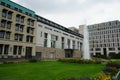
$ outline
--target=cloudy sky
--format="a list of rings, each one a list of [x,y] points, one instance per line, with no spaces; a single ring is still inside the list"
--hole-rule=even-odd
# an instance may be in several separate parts
[[[76,27],[83,24],[88,24],[86,25],[92,24],[104,22],[109,21],[116,20],[120,20],[120,0],[11,0],[26,7],[30,9],[35,11],[36,13],[37,14],[46,18],[53,21],[66,27],[76,26],[74,27]]]

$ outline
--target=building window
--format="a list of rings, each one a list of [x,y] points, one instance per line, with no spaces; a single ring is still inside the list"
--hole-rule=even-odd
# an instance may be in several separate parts
[[[57,39],[56,37],[58,36],[52,35],[51,36],[51,48],[55,48],[56,47],[56,43]]]
[[[74,50],[75,48],[75,41],[73,39],[73,46],[72,44]]]
[[[21,55],[22,53],[22,46],[19,46],[18,49],[18,54]]]
[[[34,29],[29,27],[27,29],[27,33],[33,34]]]
[[[14,46],[13,53],[15,56],[17,53],[17,46]]]
[[[0,38],[4,38],[5,32],[6,31],[0,31]]]
[[[48,34],[46,33],[44,33],[44,47],[47,47],[47,40]]]
[[[26,42],[29,42],[29,36],[26,37]]]
[[[8,19],[12,19],[12,12],[8,12],[8,16],[7,17]]]
[[[21,23],[24,23],[24,17],[21,17]]]
[[[109,50],[115,50],[115,48],[109,48]]]
[[[0,44],[0,54],[2,54],[3,50],[3,44]]]
[[[7,22],[7,28],[10,29],[11,29],[11,22]]]
[[[48,34],[46,33],[44,33],[44,38],[47,38]]]
[[[62,49],[64,49],[64,37],[61,38],[62,42]]]
[[[16,24],[15,29],[15,31],[19,31],[19,24]]]
[[[70,49],[70,39],[68,39],[67,42],[68,45],[68,49]]]
[[[22,41],[23,39],[23,35],[19,34],[18,38],[19,36],[19,41]]]
[[[34,21],[31,21],[31,26],[34,26]]]
[[[30,19],[28,19],[27,22],[28,25],[30,25]]]
[[[33,37],[32,36],[28,37],[30,38],[30,42],[33,42]]]
[[[79,51],[79,40],[77,43],[77,48]]]
[[[22,24],[20,27],[20,32],[24,32],[23,31],[24,26]]]
[[[7,21],[3,20],[1,22],[1,27],[4,28],[5,28],[6,22]]]
[[[15,34],[14,36],[14,40],[18,40],[18,34]]]
[[[10,39],[10,32],[6,32],[6,39]]]
[[[16,22],[19,22],[20,20],[20,15],[16,15]]]
[[[27,36],[26,38],[26,42],[31,42],[32,44],[33,40],[33,36]]]
[[[99,48],[94,49],[97,51],[101,51],[101,49]]]
[[[7,12],[7,10],[2,10],[2,17],[6,18]]]
[[[9,50],[9,45],[5,45],[4,48],[4,54],[8,54]]]
[[[44,39],[44,47],[47,47],[47,39]]]

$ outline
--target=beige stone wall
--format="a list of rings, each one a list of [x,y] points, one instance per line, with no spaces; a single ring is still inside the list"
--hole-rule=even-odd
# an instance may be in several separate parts
[[[36,52],[41,52],[42,54],[41,58],[44,59],[55,59],[64,58],[65,57],[65,53],[64,55],[65,52],[64,49],[59,49],[53,48],[49,48],[36,46]],[[53,55],[52,56],[52,54],[53,54]]]
[[[26,47],[32,47],[32,56],[35,56],[35,48],[36,36],[36,32],[37,20],[34,18],[19,12],[4,6],[0,5],[0,25],[1,27],[1,21],[4,20],[7,22],[11,22],[11,29],[4,28],[0,27],[0,31],[1,30],[6,32],[10,32],[10,39],[6,40],[4,36],[4,38],[0,38],[0,44],[5,45],[9,45],[9,50],[8,54],[0,53],[0,58],[8,58],[8,56],[12,56],[14,58],[18,57],[16,58],[21,58],[22,56],[24,57],[26,53],[25,54],[26,50]],[[17,55],[13,55],[13,48],[15,45],[18,46],[22,46],[22,53],[21,55],[15,54]],[[3,9],[7,10],[7,14],[9,11],[12,12],[12,19],[8,19],[6,16],[6,18],[2,17],[2,11]],[[16,24],[23,25],[24,25],[24,27],[23,32],[17,31],[15,31],[15,26]],[[18,22],[16,22],[16,15],[19,14],[20,16],[24,16],[25,17],[24,19],[24,23]],[[22,34],[23,36],[23,40],[21,41],[17,40],[19,41],[14,40],[15,33],[16,34]],[[32,36],[33,36],[33,42],[26,42],[26,37],[27,35]],[[27,25],[27,20],[29,19],[34,20],[34,26],[31,26]],[[27,27],[33,28],[34,30],[33,34],[27,33]]]
[[[80,58],[81,56],[81,51],[75,50],[73,52],[73,57],[76,58]]]
[[[65,58],[65,50],[64,49],[52,48],[48,48],[44,47],[36,46],[36,52],[41,52],[42,53],[41,58],[41,59],[45,59],[43,60],[48,59],[54,59]],[[74,50],[73,53],[73,57],[76,58],[81,57],[81,52],[77,50]]]

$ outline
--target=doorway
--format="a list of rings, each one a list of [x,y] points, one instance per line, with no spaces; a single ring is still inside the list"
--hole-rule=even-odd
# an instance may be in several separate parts
[[[103,48],[103,53],[106,58],[107,56],[107,49],[105,48]]]
[[[25,58],[28,59],[32,58],[32,47],[26,47],[26,53]]]

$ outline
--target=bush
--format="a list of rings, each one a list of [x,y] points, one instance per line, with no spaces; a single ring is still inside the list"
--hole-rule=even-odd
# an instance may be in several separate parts
[[[37,60],[35,59],[30,59],[29,62],[37,62]]]
[[[101,72],[102,73],[97,74],[93,80],[111,80],[111,76]]]
[[[109,74],[112,76],[113,76],[117,73],[120,68],[120,64],[111,62],[109,63],[107,63],[105,68],[104,71],[103,69],[104,73]]]
[[[87,59],[74,58],[62,58],[64,59],[60,59],[57,61],[64,62],[74,63],[85,64],[98,64],[102,62],[95,62],[97,61],[90,59],[91,60]]]
[[[62,79],[65,80],[94,80],[88,77],[84,77],[78,78],[70,77],[72,78]]]
[[[109,54],[110,58],[113,59],[120,59],[120,53],[116,54],[117,53],[113,53]]]

